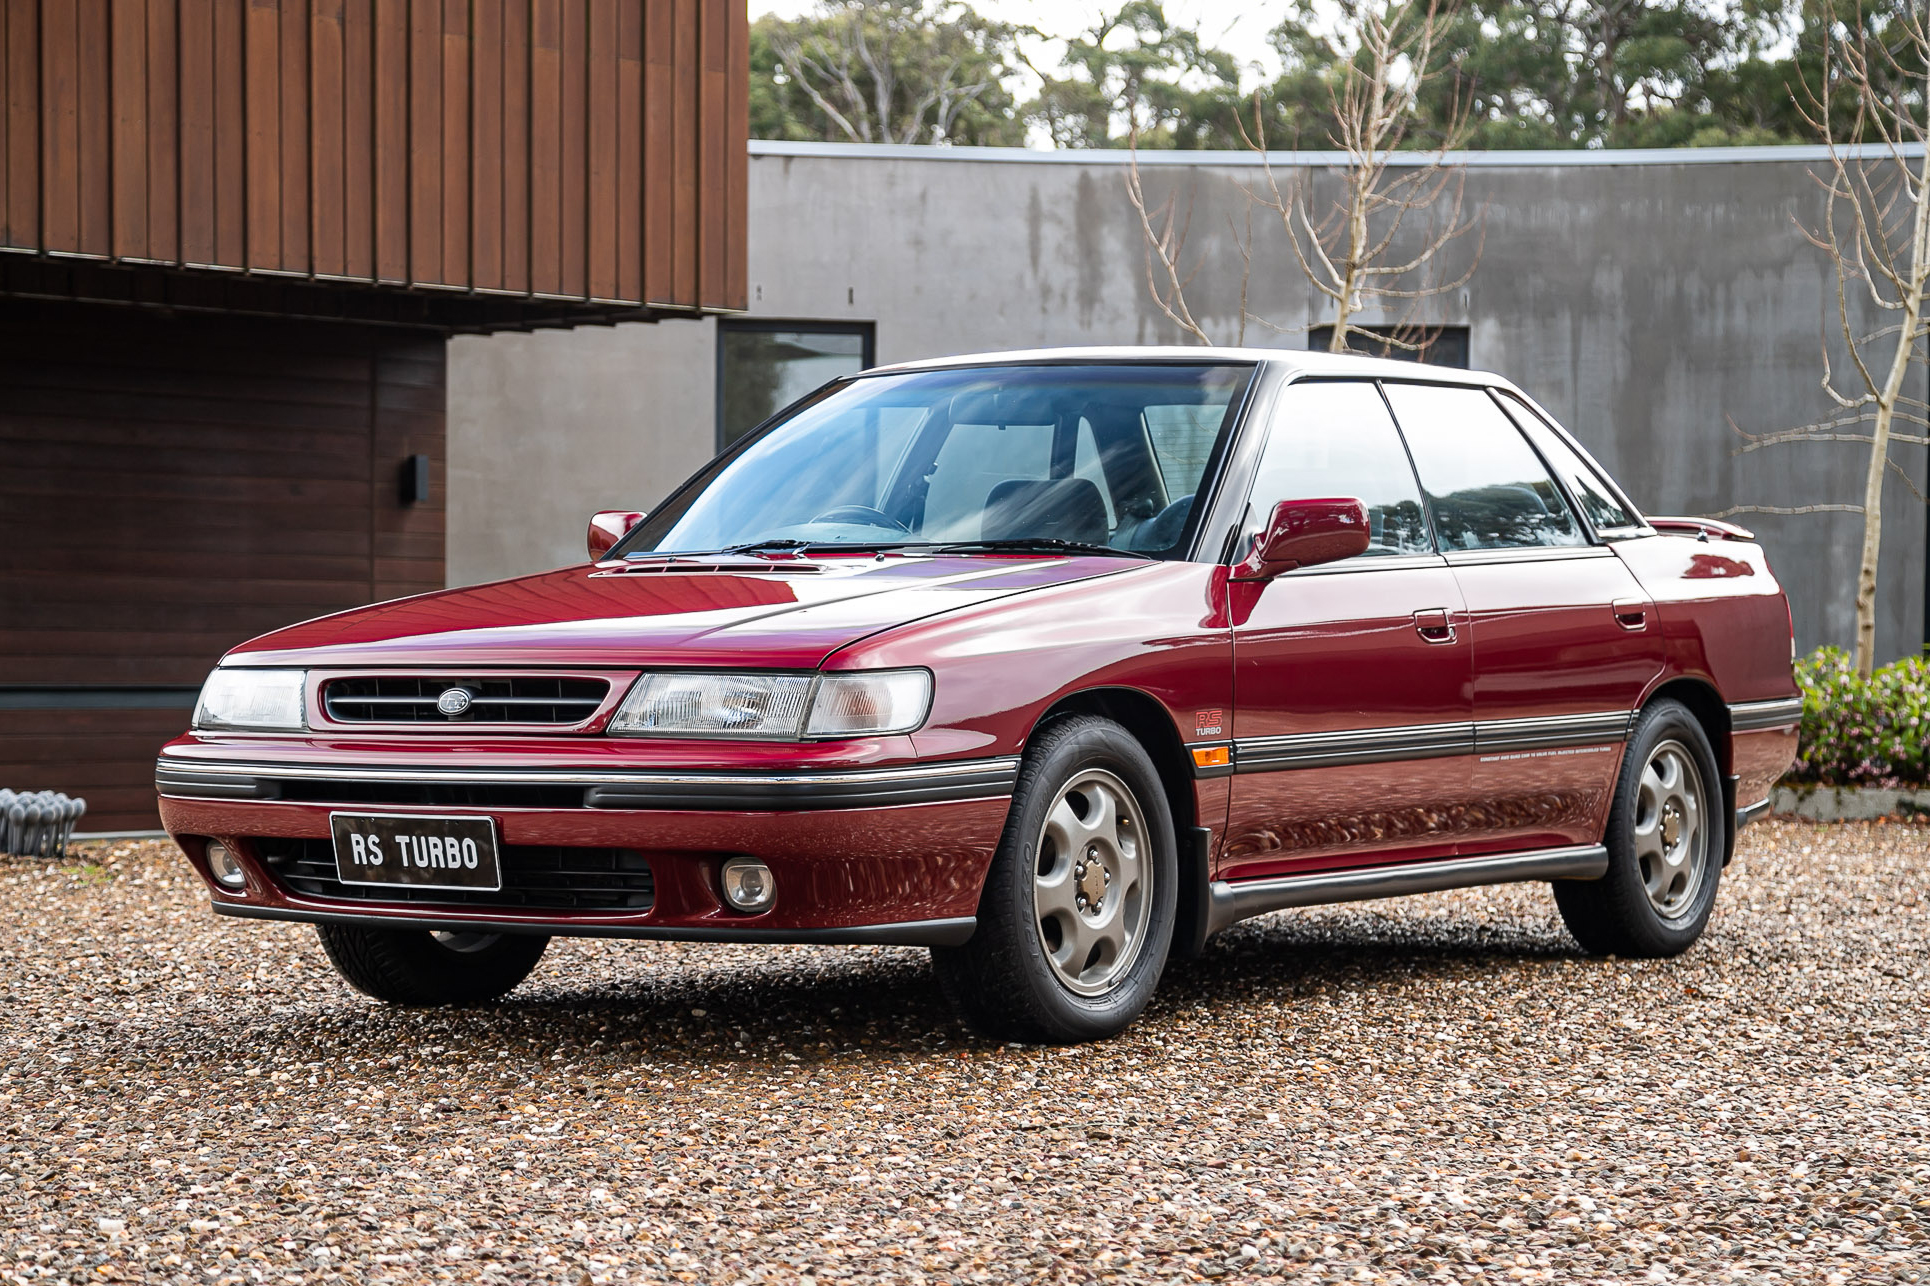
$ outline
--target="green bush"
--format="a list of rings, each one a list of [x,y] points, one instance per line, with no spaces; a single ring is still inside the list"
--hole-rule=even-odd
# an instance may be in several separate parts
[[[1851,656],[1840,649],[1825,647],[1798,662],[1795,673],[1804,698],[1798,757],[1787,778],[1792,782],[1837,786],[1930,787],[1930,661],[1922,656],[1907,658],[1875,671],[1867,681],[1857,676]]]

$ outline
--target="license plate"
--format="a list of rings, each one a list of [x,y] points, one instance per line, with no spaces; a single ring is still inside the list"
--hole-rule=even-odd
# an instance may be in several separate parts
[[[494,822],[491,818],[386,814],[360,815],[330,814],[339,880],[346,884],[463,890],[500,890],[502,882]]]

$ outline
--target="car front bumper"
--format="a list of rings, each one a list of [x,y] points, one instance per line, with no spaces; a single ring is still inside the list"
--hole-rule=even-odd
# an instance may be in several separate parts
[[[969,939],[983,881],[1003,828],[1018,767],[1017,758],[941,761],[876,767],[759,771],[450,765],[412,756],[404,763],[255,760],[163,755],[155,773],[163,822],[203,877],[218,913],[251,918],[619,938],[947,945]],[[330,883],[330,814],[347,812],[490,816],[504,854],[506,894],[448,896],[424,890],[375,890]],[[647,869],[648,905],[584,905],[553,868],[583,866],[619,853],[631,871]],[[725,858],[743,855],[765,861],[776,879],[776,905],[756,916],[735,912],[722,898],[717,872]],[[204,856],[209,839],[223,842],[241,860],[246,886],[231,890],[213,879]],[[511,886],[509,867],[519,862],[549,863],[540,891]]]

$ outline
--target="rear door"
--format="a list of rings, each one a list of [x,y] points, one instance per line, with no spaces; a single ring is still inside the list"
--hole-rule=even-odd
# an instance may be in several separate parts
[[[1418,471],[1439,542],[1470,615],[1476,755],[1473,767],[1474,805],[1462,852],[1482,853],[1597,842],[1602,832],[1628,726],[1638,701],[1663,668],[1663,646],[1652,602],[1611,549],[1594,537],[1538,452],[1488,391],[1479,387],[1390,382],[1384,386]]]
[[[1363,858],[1418,859],[1452,854],[1471,786],[1471,665],[1466,618],[1455,576],[1433,546],[1418,483],[1382,396],[1371,381],[1322,381],[1291,384],[1276,405],[1251,489],[1246,531],[1257,531],[1279,500],[1351,496],[1367,505],[1372,543],[1366,553],[1338,563],[1289,573],[1264,583],[1234,582],[1229,586],[1235,657],[1235,762],[1221,878],[1243,879],[1359,864]]]

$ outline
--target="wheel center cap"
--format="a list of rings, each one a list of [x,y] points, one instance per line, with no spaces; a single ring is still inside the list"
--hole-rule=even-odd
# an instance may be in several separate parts
[[[1665,844],[1672,848],[1678,843],[1681,833],[1681,812],[1672,800],[1663,809],[1661,821],[1661,835]]]
[[[1085,858],[1076,864],[1073,875],[1081,908],[1089,912],[1096,912],[1101,908],[1110,880],[1110,874],[1103,862],[1099,860],[1096,851],[1089,849]]]

